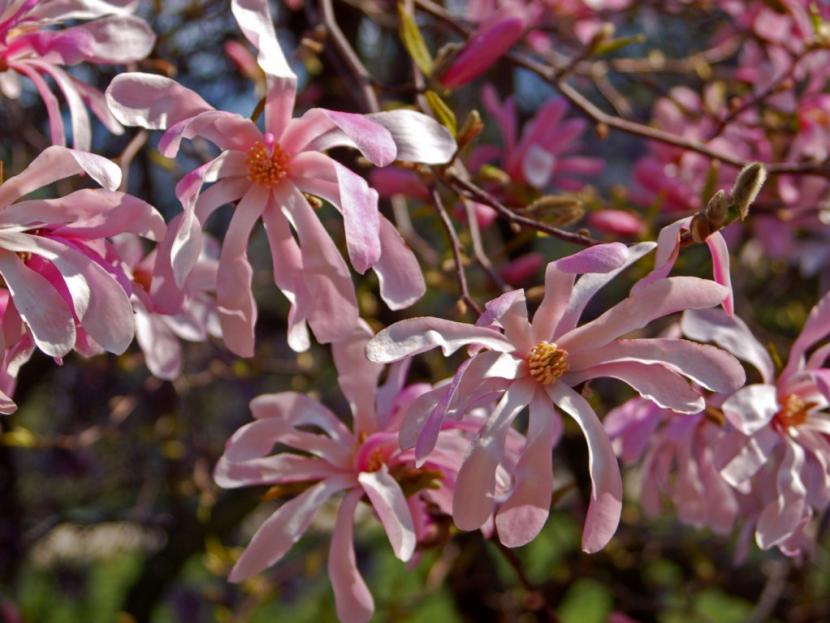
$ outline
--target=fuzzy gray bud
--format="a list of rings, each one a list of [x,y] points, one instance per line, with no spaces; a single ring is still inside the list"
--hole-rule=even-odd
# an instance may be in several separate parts
[[[715,229],[719,229],[725,224],[728,213],[729,201],[725,191],[721,189],[711,197],[703,212],[707,219]]]
[[[766,179],[767,174],[763,164],[757,162],[746,166],[739,174],[731,193],[732,199],[742,221],[747,215],[750,207],[757,197]]]

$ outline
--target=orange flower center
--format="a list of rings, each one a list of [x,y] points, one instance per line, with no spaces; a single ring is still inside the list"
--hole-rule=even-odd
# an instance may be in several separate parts
[[[261,143],[257,143],[249,149],[246,158],[246,163],[248,167],[248,179],[252,182],[267,188],[273,187],[283,180],[288,173],[290,159],[276,143],[271,150]]]
[[[537,381],[542,384],[547,385],[557,380],[568,371],[568,353],[553,343],[542,341],[532,348],[528,355],[527,359],[530,375]]]
[[[784,397],[781,401],[780,410],[774,415],[774,421],[782,428],[797,427],[805,422],[811,409],[816,406],[816,403],[806,401],[802,398],[796,395],[791,394]]]

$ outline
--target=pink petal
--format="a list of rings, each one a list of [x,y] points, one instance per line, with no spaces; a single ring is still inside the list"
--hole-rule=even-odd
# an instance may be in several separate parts
[[[54,146],[65,146],[66,142],[64,132],[64,127],[61,110],[57,98],[50,92],[49,87],[37,71],[28,62],[20,61],[22,62],[9,63],[9,67],[24,75],[30,79],[35,86],[41,99],[42,99],[47,110],[50,132],[50,139]]]
[[[510,386],[488,418],[484,428],[458,473],[455,488],[455,496],[453,502],[453,517],[456,524],[461,530],[475,530],[481,528],[493,512],[497,468],[502,460],[506,438],[511,425],[521,410],[529,404],[533,397],[536,383],[528,381],[517,381]]]
[[[91,132],[89,116],[83,101],[74,83],[66,73],[49,63],[30,61],[28,64],[51,76],[59,87],[65,98],[69,109],[72,124],[73,144],[76,149],[89,151],[91,144]]]
[[[147,57],[153,49],[156,39],[155,33],[143,19],[133,16],[125,15],[106,17],[63,30],[64,35],[71,33],[83,33],[89,36],[82,52],[84,60],[105,64],[126,64],[138,61]]]
[[[628,255],[628,248],[622,243],[615,242],[596,245],[585,249],[556,261],[557,267],[564,272],[577,274],[596,273],[609,273],[627,265]]]
[[[711,253],[713,265],[713,277],[716,282],[721,284],[728,289],[728,296],[724,299],[723,304],[724,309],[729,316],[734,315],[734,308],[729,263],[730,265],[729,250],[725,240],[720,232],[715,232],[706,238],[706,243]]]
[[[602,363],[633,361],[647,364],[656,363],[667,364],[675,371],[686,376],[708,390],[723,393],[731,393],[743,386],[746,380],[743,368],[736,358],[725,351],[711,346],[703,345],[680,339],[658,338],[650,339],[642,338],[629,340],[619,340],[600,348],[576,353],[569,358],[570,369],[574,371]]]
[[[768,352],[758,341],[744,322],[736,316],[729,317],[721,309],[706,309],[704,310],[689,310],[684,313],[682,319],[682,330],[685,335],[697,341],[708,341],[716,343],[728,352],[749,363],[761,372],[762,378],[765,383],[773,383],[775,376],[774,366]]]
[[[62,357],[72,350],[76,339],[74,318],[67,308],[65,301],[47,279],[29,268],[13,253],[6,251],[0,251],[0,272],[11,294],[18,312],[31,330],[38,348],[48,355],[55,357]]]
[[[161,316],[150,314],[142,304],[134,302],[135,309],[136,339],[145,356],[145,363],[152,374],[158,378],[166,380],[176,379],[181,374],[181,346],[178,339],[164,322]]]
[[[620,519],[622,504],[622,482],[617,462],[611,445],[601,423],[591,407],[583,397],[562,383],[554,383],[546,389],[552,401],[576,421],[585,436],[589,450],[589,470],[592,484],[591,499],[583,530],[582,549],[588,553],[597,552],[605,546],[615,533]]]
[[[413,110],[402,109],[392,111],[373,113],[367,117],[383,126],[390,132],[396,147],[396,160],[435,165],[445,164],[451,161],[457,150],[457,145],[449,130],[434,119],[422,113]]]
[[[777,395],[778,391],[775,385],[756,384],[747,386],[739,390],[723,403],[722,407],[724,414],[732,425],[746,435],[750,435],[769,424],[779,409]]]
[[[409,307],[421,298],[427,290],[424,277],[417,259],[393,224],[380,214],[380,234],[381,256],[372,267],[378,279],[381,298],[391,310],[397,310]]]
[[[508,547],[520,547],[532,541],[540,532],[547,520],[549,513],[553,488],[553,473],[552,450],[556,440],[561,433],[561,421],[547,395],[537,392],[530,403],[530,417],[527,443],[514,470],[515,485],[508,498],[498,511],[495,521],[500,541]]]
[[[328,576],[335,594],[335,600],[338,619],[346,623],[368,623],[374,611],[374,603],[370,592],[357,567],[353,545],[354,513],[362,495],[362,491],[357,489],[348,493],[341,502],[332,536],[327,566]]]
[[[6,180],[0,187],[0,206],[5,207],[21,197],[64,178],[85,173],[107,190],[116,190],[121,182],[121,169],[111,161],[97,155],[53,145],[43,151],[19,174]]]
[[[323,154],[309,152],[298,155],[292,162],[292,175],[302,175],[295,179],[298,187],[304,192],[319,196],[334,204],[342,212],[349,258],[356,271],[361,274],[377,263],[381,255],[381,248],[379,232],[380,225],[377,192],[369,187],[365,179]]]
[[[277,563],[302,536],[307,529],[316,511],[332,495],[350,486],[352,481],[349,477],[339,476],[325,480],[311,487],[295,498],[285,503],[262,524],[230,572],[229,578],[230,582],[240,582],[257,573]]]
[[[152,129],[166,129],[183,120],[193,117],[202,112],[213,110],[198,94],[170,79],[159,75],[133,72],[117,75],[106,90],[106,97],[110,109],[118,121],[127,126],[136,126]]]
[[[251,357],[254,353],[254,329],[257,313],[256,303],[251,290],[252,269],[247,259],[247,244],[253,228],[266,206],[268,199],[268,191],[255,185],[242,198],[237,206],[228,228],[220,257],[217,278],[217,308],[225,343],[231,351],[242,357]]]
[[[653,282],[641,288],[634,294],[613,307],[596,319],[563,335],[558,342],[561,347],[571,352],[604,345],[616,338],[629,332],[643,327],[653,320],[679,311],[712,307],[721,303],[727,294],[726,288],[712,281],[691,277],[673,277]]]
[[[305,395],[294,392],[283,392],[275,394],[263,394],[250,401],[250,408],[254,419],[279,418],[285,420],[293,426],[314,426],[320,428],[330,437],[342,445],[347,446],[354,442],[353,435],[343,423],[327,408],[316,400]]]
[[[387,466],[383,465],[380,470],[373,472],[363,472],[359,474],[358,480],[369,499],[385,529],[394,553],[396,557],[403,561],[410,560],[415,548],[416,539],[412,517],[402,491],[396,480],[389,474]]]
[[[492,18],[476,31],[469,39],[465,47],[442,76],[440,80],[441,84],[448,88],[456,88],[468,83],[488,69],[520,39],[524,31],[525,23],[521,17],[506,17],[502,15]]]
[[[383,367],[366,359],[365,350],[366,344],[372,336],[372,331],[362,321],[349,336],[342,340],[332,344],[332,353],[338,376],[338,383],[343,394],[349,402],[354,421],[353,427],[356,434],[371,434],[378,429],[376,418],[375,397],[379,380]]]
[[[790,442],[786,444],[785,456],[778,471],[777,478],[778,497],[776,501],[767,505],[759,516],[756,528],[756,541],[761,549],[768,549],[789,538],[798,527],[805,513],[806,490],[801,479],[801,471],[805,462],[804,450],[796,443]]]
[[[514,348],[499,332],[492,329],[431,317],[420,317],[407,319],[396,323],[378,333],[367,345],[367,356],[369,360],[381,363],[388,363],[430,350],[440,346],[445,356],[449,356],[464,345],[478,344],[499,352],[509,352]]]

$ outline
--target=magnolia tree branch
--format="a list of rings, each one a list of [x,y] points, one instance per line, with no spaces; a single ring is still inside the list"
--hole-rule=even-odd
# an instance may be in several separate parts
[[[456,273],[462,300],[464,304],[474,311],[477,316],[481,315],[482,311],[480,307],[475,301],[470,294],[461,252],[461,244],[449,215],[444,205],[439,192],[436,188],[432,188],[431,195],[433,204],[439,216],[448,238],[450,242]]]

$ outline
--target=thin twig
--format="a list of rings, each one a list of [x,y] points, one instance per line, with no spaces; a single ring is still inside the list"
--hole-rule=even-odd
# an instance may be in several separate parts
[[[461,245],[456,232],[437,189],[433,188],[431,192],[433,204],[440,217],[443,226],[449,239],[451,246],[459,288],[461,292],[461,300],[480,317],[482,311],[480,307],[471,296],[469,290],[465,270],[461,253]]]
[[[373,80],[370,74],[354,50],[338,25],[331,0],[320,0],[320,5],[323,22],[337,50],[343,61],[356,78],[367,109],[371,112],[378,112],[380,109],[377,97],[372,86]]]
[[[446,172],[446,183],[457,192],[478,202],[489,206],[496,210],[500,215],[511,223],[539,231],[567,242],[585,246],[592,246],[600,242],[588,236],[580,233],[568,231],[542,223],[517,213],[503,204],[485,190],[453,173]]]

